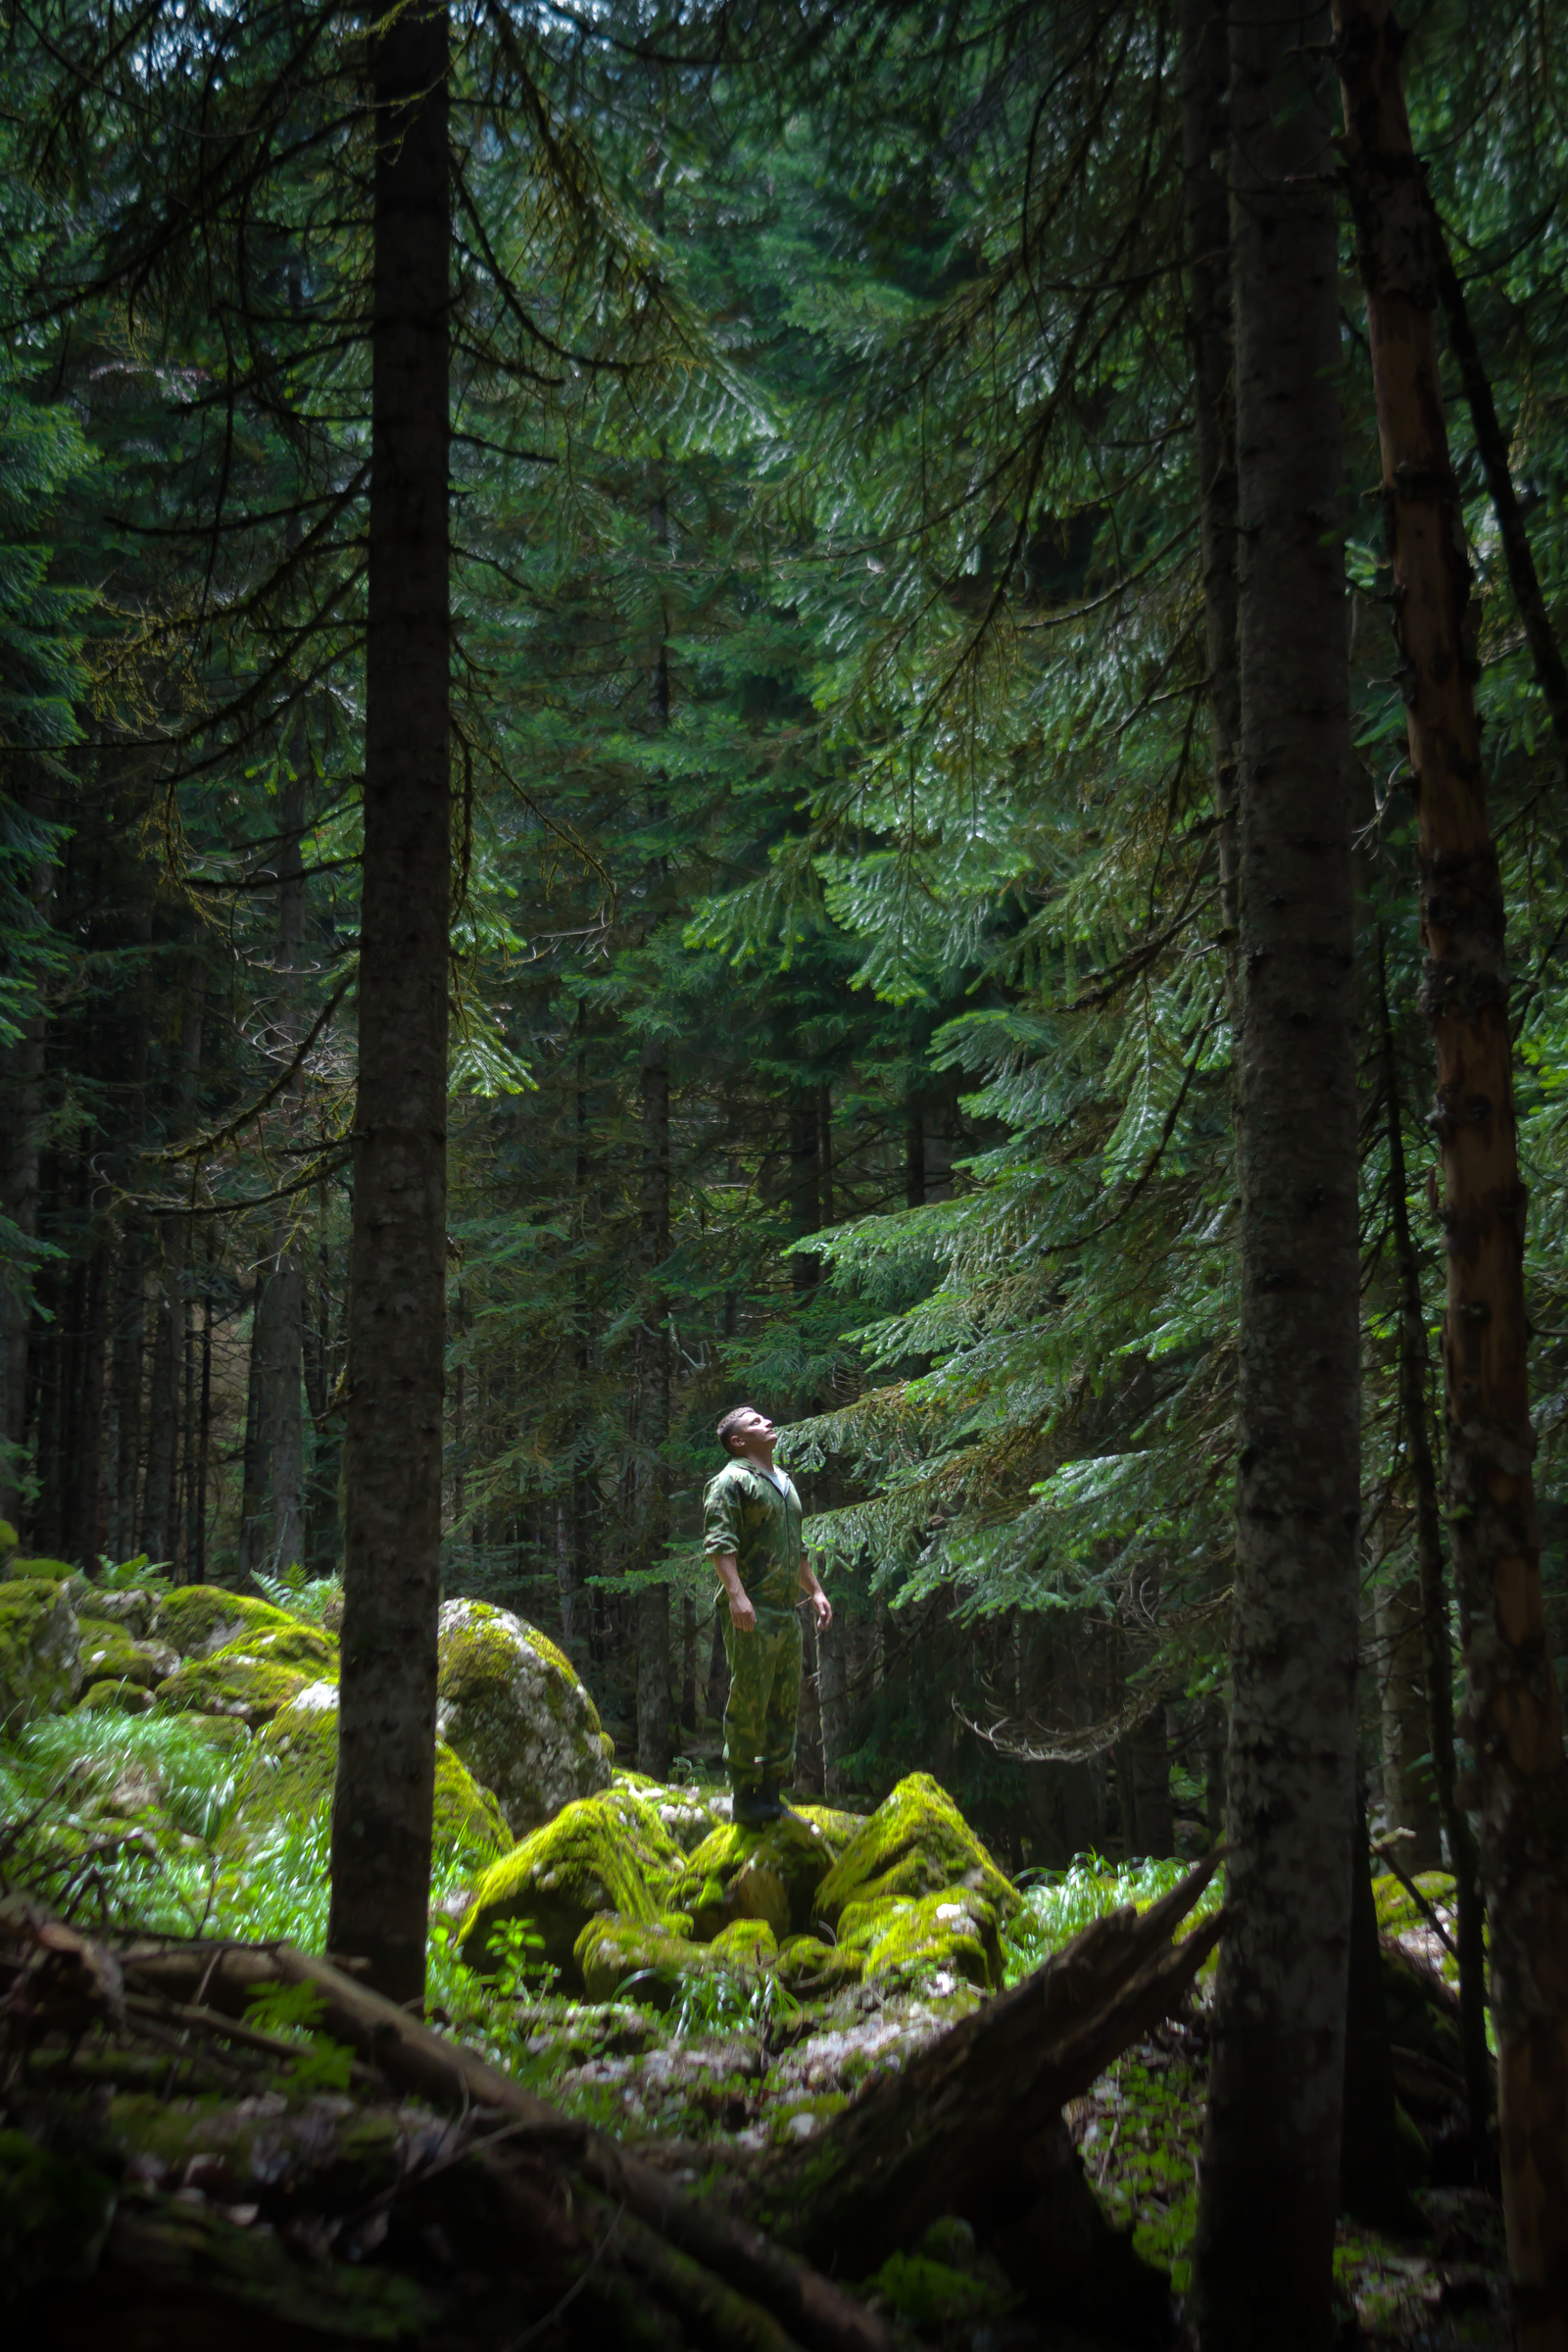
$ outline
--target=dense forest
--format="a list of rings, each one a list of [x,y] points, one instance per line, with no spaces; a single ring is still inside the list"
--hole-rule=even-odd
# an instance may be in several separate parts
[[[403,0],[383,16],[303,0],[12,0],[0,56],[0,2233],[45,2341],[237,2327],[246,2341],[989,2347],[1568,2343],[1568,7],[1285,0]],[[741,1731],[763,1638],[788,1650],[794,1755],[747,1783]],[[747,1620],[749,1479],[805,1558],[761,1632]],[[275,2101],[291,2221],[241,2174],[240,2095]]]

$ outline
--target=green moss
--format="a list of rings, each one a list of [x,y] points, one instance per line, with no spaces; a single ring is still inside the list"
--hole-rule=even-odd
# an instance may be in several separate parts
[[[604,2003],[621,1996],[662,2012],[672,2008],[687,1981],[711,1966],[707,1948],[665,1929],[662,1923],[636,1923],[609,1913],[588,1920],[573,1947],[573,1965],[590,2001]]]
[[[13,1524],[0,1518],[0,1573],[4,1573],[4,1564],[5,1555],[16,1550],[19,1544],[19,1538]]]
[[[285,1631],[301,1623],[269,1602],[214,1586],[198,1585],[175,1588],[161,1595],[152,1633],[186,1657],[208,1656],[234,1643],[240,1636]]]
[[[792,1804],[791,1811],[822,1830],[836,1861],[852,1839],[865,1824],[867,1817],[826,1805],[807,1802]]]
[[[309,1684],[291,1703],[281,1709],[253,1741],[218,1849],[232,1856],[249,1850],[280,1821],[307,1821],[329,1803],[336,1776],[338,1749],[338,1693],[332,1683]],[[434,1842],[438,1852],[457,1851],[485,1866],[510,1849],[512,1838],[494,1798],[477,1785],[451,1749],[438,1741],[435,1756]]]
[[[103,1682],[128,1682],[149,1690],[169,1676],[175,1662],[171,1652],[135,1642],[121,1626],[108,1620],[78,1619],[81,1640],[78,1661],[79,1686],[89,1688]]]
[[[235,1717],[254,1729],[271,1721],[278,1712],[318,1678],[307,1669],[260,1657],[238,1642],[208,1657],[189,1658],[158,1687],[154,1699],[159,1712],[203,1714]]]
[[[466,1597],[448,1601],[441,1609],[438,1644],[438,1722],[442,1734],[481,1783],[493,1790],[514,1832],[520,1836],[549,1821],[566,1802],[598,1793],[611,1778],[603,1728],[591,1698],[559,1646],[512,1613]]]
[[[934,2332],[998,2317],[1018,2301],[988,2279],[949,2266],[921,2253],[892,2254],[861,2291],[870,2293],[910,2328]]]
[[[791,1936],[781,1945],[777,1966],[779,1976],[787,1990],[800,2000],[822,2000],[861,1981],[865,1969],[863,1952],[844,1950],[811,1935]]]
[[[42,2150],[19,2131],[0,2132],[0,2269],[8,2297],[49,2278],[65,2280],[92,2273],[115,2212],[115,2189],[106,2176],[82,2162]]]
[[[990,1902],[961,1886],[911,1899],[883,1897],[845,1904],[838,1925],[838,1950],[861,1954],[867,1978],[907,1977],[945,1971],[983,1989],[994,1989],[1002,1981],[1002,1956],[996,1912]]]
[[[848,1904],[897,1897],[910,1899],[960,1888],[987,1897],[1000,1920],[1009,1918],[1021,1908],[1021,1898],[970,1829],[954,1801],[932,1777],[921,1772],[902,1781],[850,1841],[816,1892],[817,1914],[834,1926]]]
[[[730,1965],[757,1968],[777,1961],[780,1946],[772,1929],[765,1919],[736,1919],[715,1936],[708,1947],[715,1959]]]
[[[834,1862],[831,1847],[821,1827],[791,1812],[778,1821],[755,1827],[728,1823],[717,1829],[691,1854],[669,1891],[669,1902],[692,1913],[696,1937],[707,1942],[737,1919],[765,1920],[779,1941],[809,1927],[819,1889]]]
[[[614,1911],[629,1923],[653,1927],[660,1909],[641,1861],[636,1827],[628,1827],[629,1798],[622,1790],[568,1802],[555,1819],[530,1835],[484,1875],[460,1933],[461,1953],[468,1966],[489,1973],[498,1963],[488,1948],[492,1936],[514,1919],[537,1936],[544,1958],[575,1987],[580,1982],[573,1948],[591,1917]]]
[[[665,1831],[683,1854],[691,1852],[715,1829],[715,1818],[706,1801],[692,1790],[663,1784],[632,1770],[615,1769],[612,1777],[612,1788],[623,1790],[653,1808]]]
[[[69,1563],[47,1558],[24,1558],[13,1553],[4,1560],[3,1573],[6,1578],[22,1579],[59,1584],[67,1582],[75,1576],[76,1570]]]
[[[125,1680],[99,1680],[92,1685],[78,1703],[77,1712],[108,1713],[138,1715],[148,1713],[154,1704],[152,1691],[141,1685]]]
[[[74,1694],[79,1634],[76,1621],[55,1581],[18,1578],[0,1582],[0,1721],[14,1730],[31,1715],[63,1712]]]

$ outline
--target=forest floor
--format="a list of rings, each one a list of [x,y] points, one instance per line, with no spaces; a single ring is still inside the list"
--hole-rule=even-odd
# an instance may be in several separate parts
[[[568,1997],[523,1972],[485,1981],[462,1966],[454,1944],[468,1876],[455,1861],[438,1879],[430,1993],[432,2018],[572,2118],[640,2150],[676,2180],[696,2186],[759,2164],[772,2149],[809,2137],[875,2074],[898,2065],[985,1998],[961,1977],[937,1969],[907,1983],[861,1983],[827,2000],[796,2001],[774,1973],[739,1971],[694,1980],[667,2011],[623,1998],[596,2004]],[[218,1835],[233,1780],[233,1760],[179,1719],[76,1714],[38,1724],[0,1762],[7,1818],[66,1841],[80,1898],[121,1928],[324,1945],[326,1818],[288,1826],[248,1861],[223,1863]],[[1169,2272],[1178,2299],[1189,2286],[1206,2084],[1211,1960],[1188,2011],[1130,2048],[1065,2114],[1094,2192],[1142,2256]],[[1501,2220],[1493,2201],[1476,2189],[1448,2185],[1416,2192],[1429,2235],[1403,2242],[1343,2225],[1336,2259],[1344,2344],[1429,2347],[1506,2345]],[[1007,1983],[1015,1983],[1101,1914],[1162,1894],[1183,1872],[1180,1862],[1116,1865],[1083,1855],[1068,1872],[1035,1874],[1004,1944]],[[1381,1928],[1430,1962],[1445,1960],[1417,1905],[1389,1878],[1377,1882]],[[270,2032],[310,2042],[312,2026],[284,2000],[255,2015]],[[890,2276],[882,2299],[896,2316],[923,2333],[921,2313]],[[318,2051],[323,2091],[347,2086],[333,2082],[330,2045]],[[702,1770],[687,1777],[711,1799],[715,1787]]]

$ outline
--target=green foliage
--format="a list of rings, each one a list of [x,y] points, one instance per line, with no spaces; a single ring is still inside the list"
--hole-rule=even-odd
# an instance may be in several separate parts
[[[1098,1855],[1080,1855],[1066,1872],[1039,1872],[1025,1889],[1022,1908],[1002,1930],[1006,1984],[1016,1984],[1096,1920],[1129,1904],[1142,1910],[1177,1886],[1188,1866],[1180,1861],[1145,1861],[1122,1867],[1107,1864]],[[1203,1892],[1181,1932],[1186,1933],[1220,1906],[1223,1890],[1217,1876]]]

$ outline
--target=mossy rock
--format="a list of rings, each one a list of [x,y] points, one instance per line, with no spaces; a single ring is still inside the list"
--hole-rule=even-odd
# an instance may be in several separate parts
[[[671,2009],[689,1979],[711,1971],[709,1948],[670,1931],[662,1922],[633,1922],[611,1913],[590,1918],[573,1945],[572,1964],[589,2001],[602,2004],[623,1997],[664,2013]]]
[[[845,1904],[839,1920],[837,1948],[843,1954],[860,1953],[866,1979],[907,1978],[944,1972],[983,1989],[994,1989],[1002,1983],[1003,1965],[996,1910],[987,1899],[959,1886],[912,1899],[883,1897]]]
[[[78,1663],[78,1687],[87,1690],[103,1682],[128,1682],[150,1691],[175,1671],[179,1663],[177,1653],[162,1645],[138,1642],[120,1625],[108,1620],[78,1618],[80,1644]]]
[[[321,1681],[307,1685],[254,1739],[218,1846],[224,1855],[238,1855],[255,1846],[278,1822],[309,1819],[330,1801],[337,1770],[339,1693],[334,1683]],[[438,1849],[456,1849],[484,1866],[511,1849],[512,1836],[492,1796],[478,1786],[453,1751],[438,1741],[435,1753],[434,1841]]]
[[[625,1792],[609,1792],[568,1802],[554,1820],[532,1833],[489,1870],[479,1884],[460,1933],[461,1951],[467,1966],[489,1974],[499,1965],[488,1944],[497,1931],[515,1919],[536,1937],[543,1960],[561,1971],[571,1990],[581,1985],[573,1949],[591,1918],[613,1911],[631,1925],[655,1926],[662,1908],[639,1858],[639,1838],[626,1818],[632,1807]]]
[[[116,1713],[127,1715],[140,1715],[151,1711],[154,1703],[153,1692],[143,1686],[126,1680],[113,1681],[100,1680],[92,1685],[78,1703],[79,1711],[97,1713]]]
[[[122,1628],[133,1640],[149,1640],[158,1604],[158,1595],[151,1590],[140,1588],[106,1590],[79,1573],[71,1580],[66,1593],[79,1621],[109,1622]]]
[[[521,1837],[551,1820],[566,1803],[597,1794],[610,1785],[612,1747],[589,1694],[564,1652],[542,1633],[512,1613],[472,1599],[457,1598],[442,1604],[439,1620],[438,1730],[479,1782],[495,1793],[514,1835]]]
[[[694,1791],[665,1784],[634,1771],[618,1768],[612,1772],[612,1788],[624,1788],[655,1808],[662,1825],[683,1854],[692,1852],[712,1833],[717,1820],[710,1806]]]
[[[161,1595],[151,1630],[156,1638],[175,1648],[185,1658],[209,1657],[236,1642],[242,1637],[281,1631],[302,1622],[269,1602],[208,1584],[175,1588]]]
[[[900,1782],[878,1809],[854,1836],[816,1892],[817,1916],[835,1928],[847,1905],[897,1898],[907,1900],[959,1888],[986,1897],[1000,1919],[1010,1919],[1022,1906],[1022,1898],[988,1854],[950,1796],[930,1775],[918,1772]]]
[[[840,1948],[812,1935],[800,1935],[787,1938],[779,1949],[777,1972],[786,1989],[800,2001],[823,2000],[861,1982],[864,1974],[864,1953]]]
[[[76,1694],[79,1628],[58,1582],[51,1579],[9,1578],[0,1584],[0,1724],[14,1732],[32,1715],[65,1712]]]
[[[837,1860],[852,1839],[864,1826],[869,1817],[815,1802],[792,1803],[792,1811],[822,1830]]]
[[[75,1577],[78,1572],[72,1564],[44,1557],[24,1557],[12,1550],[0,1564],[0,1577],[63,1585]]]
[[[210,1657],[188,1659],[156,1689],[155,1701],[158,1712],[234,1717],[254,1730],[269,1723],[318,1677],[309,1670],[255,1656],[245,1645],[238,1643]]]
[[[7,1555],[18,1549],[20,1541],[15,1527],[8,1521],[0,1518],[0,1575],[4,1575],[4,1564]]]
[[[766,1919],[742,1918],[734,1921],[720,1932],[707,1948],[717,1962],[755,1970],[777,1962],[780,1944]]]
[[[669,1902],[692,1913],[696,1938],[709,1942],[736,1919],[766,1920],[778,1941],[808,1928],[814,1915],[818,1890],[833,1866],[833,1851],[821,1827],[791,1811],[777,1821],[759,1826],[724,1824],[713,1832],[691,1855],[669,1890]]]

